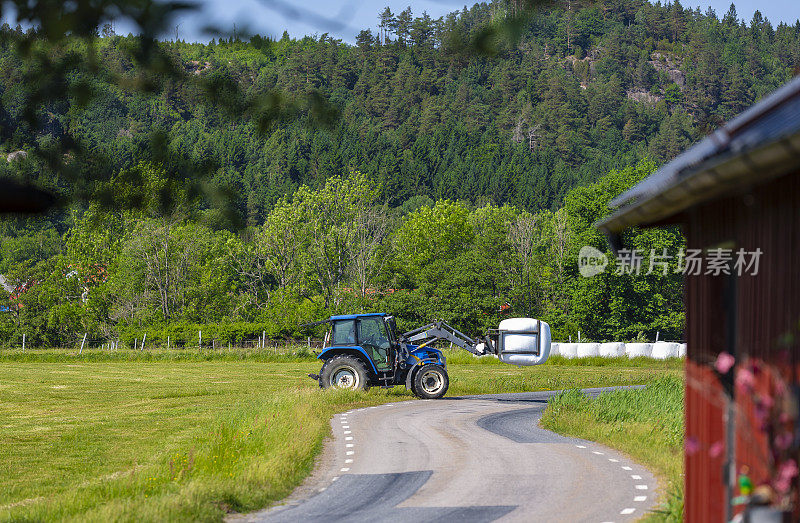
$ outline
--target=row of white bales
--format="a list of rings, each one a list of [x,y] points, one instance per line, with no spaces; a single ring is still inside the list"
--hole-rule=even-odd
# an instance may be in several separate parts
[[[551,346],[550,355],[559,355],[566,358],[580,358],[597,356],[606,357],[650,357],[656,359],[664,359],[676,357],[686,357],[686,344],[674,342],[638,343],[611,342],[605,343],[565,343],[553,342]]]

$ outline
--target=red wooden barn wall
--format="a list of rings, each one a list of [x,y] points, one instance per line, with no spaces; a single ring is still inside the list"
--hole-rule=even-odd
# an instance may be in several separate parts
[[[736,279],[736,337],[738,361],[744,357],[757,358],[780,368],[786,381],[796,381],[796,374],[790,371],[797,363],[778,359],[778,340],[800,321],[800,173],[794,173],[758,186],[743,194],[702,205],[687,211],[683,219],[688,248],[741,247],[748,251],[763,250],[758,276],[743,276]],[[724,277],[700,275],[686,277],[685,297],[687,314],[686,409],[686,435],[700,444],[691,450],[688,446],[685,461],[685,515],[688,522],[722,522],[725,516],[725,489],[722,478],[723,452],[717,455],[711,448],[725,442],[724,411],[724,396],[717,378],[711,370],[718,353],[726,348],[725,319],[723,300]],[[737,428],[736,455],[737,469],[746,464],[756,485],[767,480],[769,472],[769,456],[766,438],[757,428],[750,397],[737,396]],[[794,341],[789,353],[800,360],[800,345]],[[757,388],[769,387],[763,376]]]

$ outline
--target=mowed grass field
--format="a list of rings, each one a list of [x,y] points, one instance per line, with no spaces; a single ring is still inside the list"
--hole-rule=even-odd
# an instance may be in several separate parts
[[[334,413],[353,408],[414,398],[403,388],[363,392],[323,391],[305,374],[319,371],[319,362],[303,357],[227,353],[165,352],[70,353],[47,351],[36,354],[3,353],[0,361],[0,520],[162,521],[167,520],[221,520],[226,513],[260,509],[286,496],[309,472],[329,430],[329,419]],[[663,375],[681,375],[682,362],[625,361],[580,365],[557,361],[533,368],[511,367],[454,353],[450,355],[451,395],[648,383]]]

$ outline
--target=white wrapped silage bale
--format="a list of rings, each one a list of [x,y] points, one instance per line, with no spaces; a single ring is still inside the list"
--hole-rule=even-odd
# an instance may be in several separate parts
[[[551,342],[550,356],[559,355],[559,349],[560,343],[556,342]]]
[[[560,355],[566,358],[573,358],[577,357],[577,343],[561,343],[559,347],[559,351]]]
[[[600,344],[599,349],[599,355],[603,357],[618,357],[625,356],[625,344],[621,342],[611,342]]]
[[[686,357],[687,349],[687,344],[685,343],[679,343],[677,349],[677,357],[683,358]]]
[[[652,350],[652,343],[627,343],[625,346],[625,351],[626,355],[630,358],[637,357],[650,357]]]
[[[671,342],[655,342],[652,347],[651,357],[662,360],[665,359],[675,357],[677,356],[677,350],[678,344]]]
[[[599,354],[599,343],[578,343],[576,349],[576,356],[580,358],[596,356],[600,355]]]

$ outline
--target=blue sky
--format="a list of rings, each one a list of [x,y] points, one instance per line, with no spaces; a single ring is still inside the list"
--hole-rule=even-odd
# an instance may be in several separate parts
[[[463,7],[466,2],[455,0],[383,0],[378,1],[338,0],[204,0],[202,10],[199,14],[183,17],[178,28],[180,37],[189,40],[204,40],[201,28],[210,19],[220,26],[232,29],[235,22],[239,28],[246,24],[251,31],[278,36],[286,29],[293,37],[328,32],[351,43],[360,29],[371,28],[375,32],[378,12],[388,5],[395,13],[410,5],[416,15],[426,11],[434,18]],[[800,0],[740,0],[735,2],[740,17],[749,21],[757,8],[775,25],[779,22],[793,23],[800,18]],[[277,8],[268,8],[274,6],[302,6],[307,11],[332,20],[345,20],[345,27],[329,26],[293,17]],[[684,7],[700,6],[704,10],[710,6],[721,16],[726,13],[732,0],[683,0]],[[473,5],[474,0],[465,4]]]
[[[174,38],[176,27],[179,38],[194,41],[208,41],[211,37],[202,30],[210,22],[231,32],[235,23],[237,28],[245,28],[252,32],[279,37],[286,29],[294,38],[308,34],[321,34],[327,32],[348,42],[354,42],[355,36],[361,29],[370,28],[375,32],[377,24],[377,14],[387,5],[396,13],[410,5],[416,16],[426,10],[434,19],[467,5],[473,5],[474,1],[453,0],[291,0],[193,0],[202,7],[198,12],[183,16],[173,22],[173,28],[165,37]],[[792,24],[800,18],[800,0],[738,0],[736,4],[739,17],[749,21],[757,8],[775,25],[781,21]],[[721,16],[727,11],[731,0],[683,0],[684,7],[700,6],[704,10],[710,6]],[[114,26],[118,33],[125,34],[131,29],[121,23]]]

